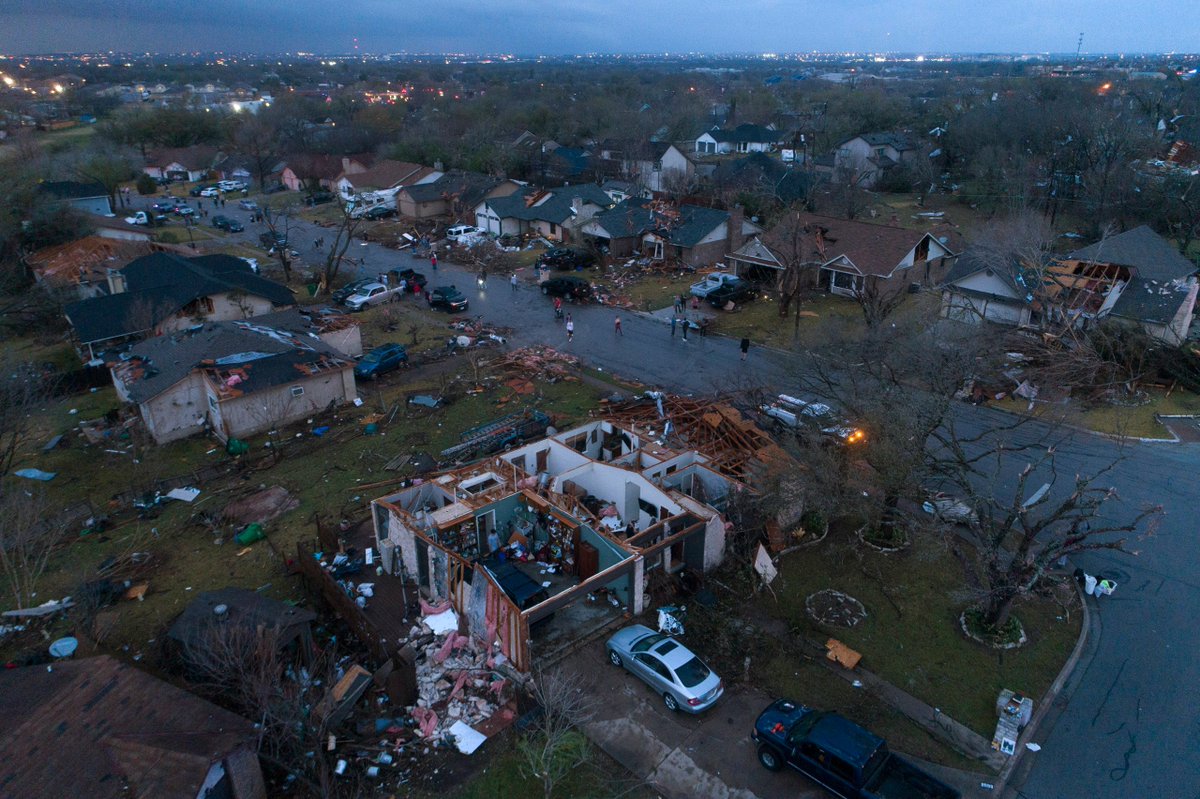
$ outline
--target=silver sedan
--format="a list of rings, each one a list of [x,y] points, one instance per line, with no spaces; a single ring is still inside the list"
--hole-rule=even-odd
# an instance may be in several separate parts
[[[682,710],[691,713],[700,713],[713,705],[723,693],[723,681],[688,649],[670,636],[659,633],[643,625],[633,625],[617,632],[606,643],[608,658],[613,665],[622,666],[645,682],[661,695],[667,708],[672,711]]]

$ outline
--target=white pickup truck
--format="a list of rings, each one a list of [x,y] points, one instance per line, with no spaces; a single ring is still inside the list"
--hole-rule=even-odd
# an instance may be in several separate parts
[[[388,302],[401,300],[402,293],[399,285],[391,287],[375,282],[363,286],[344,300],[344,304],[349,311],[361,311],[368,307]]]
[[[151,225],[151,217],[144,211],[136,211],[130,216],[124,218],[125,224],[147,226]],[[165,218],[160,215],[155,215],[154,220],[161,221]]]
[[[739,283],[743,280],[732,273],[726,272],[714,272],[707,275],[700,281],[691,285],[690,292],[694,296],[702,298],[706,297],[713,291],[727,284],[734,284]]]

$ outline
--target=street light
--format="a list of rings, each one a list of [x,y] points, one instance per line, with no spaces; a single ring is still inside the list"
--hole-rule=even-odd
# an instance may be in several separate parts
[[[196,247],[194,240],[192,231],[193,221],[190,216],[185,216],[184,219],[185,225],[189,238],[189,247],[195,251]]]

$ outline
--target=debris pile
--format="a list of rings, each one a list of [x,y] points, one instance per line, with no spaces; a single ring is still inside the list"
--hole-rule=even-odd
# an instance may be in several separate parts
[[[477,728],[483,725],[512,697],[511,681],[499,670],[507,661],[496,642],[489,646],[457,631],[457,621],[451,609],[442,614],[424,619],[421,625],[413,628],[410,640],[428,642],[421,648],[417,668],[417,703],[409,709],[420,736],[428,740],[443,741],[453,738],[457,747],[468,754],[479,744],[464,726],[485,737]],[[440,635],[435,633],[429,622],[447,614],[455,618],[454,627]]]
[[[579,358],[544,345],[535,345],[514,350],[502,358],[499,362],[500,367],[528,379],[555,383],[561,380],[576,380],[574,372],[579,366]]]

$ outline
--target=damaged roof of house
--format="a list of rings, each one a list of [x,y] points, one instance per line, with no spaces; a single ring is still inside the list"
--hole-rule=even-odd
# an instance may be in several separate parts
[[[635,236],[648,232],[652,232],[668,240],[671,244],[682,247],[693,247],[717,227],[729,220],[729,213],[721,210],[691,205],[673,206],[657,201],[634,197],[623,201],[611,209],[596,215],[596,222],[614,238]]]
[[[1179,253],[1177,249],[1147,226],[1143,225],[1070,253],[1066,258],[1072,260],[1106,263],[1136,268],[1139,278],[1161,281],[1168,281],[1189,276],[1198,272],[1197,265]]]
[[[102,799],[134,797],[196,797],[213,764],[246,745],[253,746],[254,725],[245,719],[111,657],[105,655],[52,665],[0,670],[0,749],[7,754],[0,763],[0,794],[28,799],[74,796]]]
[[[276,306],[292,305],[295,301],[291,289],[255,274],[246,261],[233,256],[218,254],[188,258],[171,253],[157,253],[136,259],[120,270],[127,286],[124,292],[76,302],[65,307],[66,314],[82,343],[103,341],[147,330],[199,298],[228,293],[238,293],[265,298]],[[138,312],[143,306],[146,314]]]
[[[228,386],[236,386],[236,394],[243,394],[295,381],[326,368],[350,368],[351,360],[310,332],[298,332],[256,324],[256,320],[209,323],[170,335],[150,338],[130,348],[130,358],[114,366],[114,372],[125,386],[133,403],[142,403],[159,395],[198,368],[237,374],[239,379]]]

